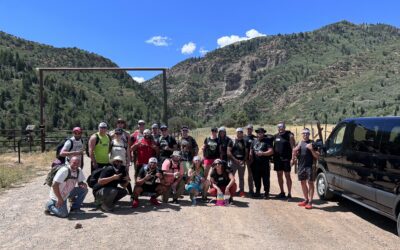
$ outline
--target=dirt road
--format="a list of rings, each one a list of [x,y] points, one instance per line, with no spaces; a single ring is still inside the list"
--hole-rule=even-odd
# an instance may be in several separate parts
[[[306,210],[297,206],[301,196],[299,184],[295,178],[293,194],[295,198],[290,202],[274,199],[273,196],[279,192],[275,172],[271,171],[271,188],[272,200],[257,200],[246,198],[236,198],[233,207],[216,207],[200,204],[193,208],[187,196],[180,205],[170,204],[163,204],[159,207],[150,206],[147,198],[141,199],[141,207],[134,210],[130,207],[129,197],[125,197],[113,214],[105,214],[94,210],[92,205],[93,197],[89,192],[83,208],[87,213],[74,215],[67,219],[61,219],[43,214],[44,203],[48,198],[49,188],[42,185],[44,177],[38,177],[22,187],[12,189],[0,195],[0,249],[71,249],[75,248],[96,249],[171,249],[314,249],[400,249],[400,239],[396,236],[395,222],[342,199],[331,202],[323,202],[316,200],[314,210]],[[76,223],[82,223],[83,229],[74,229]],[[87,174],[88,167],[84,170]]]

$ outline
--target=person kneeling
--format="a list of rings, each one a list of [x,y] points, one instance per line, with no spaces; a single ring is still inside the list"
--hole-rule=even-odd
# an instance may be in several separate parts
[[[211,187],[208,193],[212,196],[222,195],[222,194],[229,197],[229,204],[232,204],[233,200],[233,195],[234,197],[237,187],[237,186],[235,182],[235,179],[230,169],[227,168],[222,160],[218,159],[216,159],[213,164],[214,168],[211,174]]]
[[[129,183],[129,177],[127,174],[126,168],[122,165],[123,161],[122,156],[115,156],[112,160],[110,166],[106,166],[101,172],[98,182],[94,188],[95,197],[97,201],[101,204],[102,211],[107,212],[112,212],[116,202],[123,198],[127,193],[126,187]],[[119,184],[122,187],[118,187]]]
[[[161,170],[157,166],[158,160],[154,157],[150,157],[148,166],[141,168],[136,179],[136,182],[133,193],[134,193],[134,199],[132,205],[133,208],[137,208],[139,205],[139,197],[142,192],[152,193],[150,200],[151,204],[156,205],[156,206],[160,205],[159,200],[158,202],[157,197],[164,193],[165,191],[164,185],[161,184],[161,179],[163,178]]]
[[[163,160],[162,169],[164,178],[164,182],[166,186],[166,191],[163,195],[163,203],[167,203],[170,196],[172,195],[173,203],[178,204],[178,197],[183,194],[185,186],[183,179],[184,169],[183,164],[180,160],[181,156],[179,151],[174,151],[170,159]]]

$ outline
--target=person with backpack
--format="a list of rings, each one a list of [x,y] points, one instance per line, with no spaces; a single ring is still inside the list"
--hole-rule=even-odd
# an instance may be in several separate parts
[[[256,198],[260,198],[261,196],[260,192],[261,188],[261,179],[264,186],[264,199],[269,199],[270,183],[270,156],[273,155],[273,149],[272,142],[265,136],[266,130],[263,128],[259,128],[256,130],[257,138],[253,140],[250,151],[249,155],[256,191],[253,197]]]
[[[164,178],[164,185],[166,186],[166,190],[163,196],[163,202],[166,203],[171,195],[173,199],[173,203],[178,204],[178,198],[184,193],[185,184],[183,180],[184,170],[183,165],[181,161],[181,156],[179,151],[174,151],[170,159],[165,160],[162,165],[162,170]]]
[[[109,163],[109,154],[110,150],[111,138],[108,134],[107,131],[108,126],[105,122],[101,122],[98,127],[99,131],[92,135],[91,136],[88,142],[89,150],[89,156],[91,159],[91,172],[96,169],[98,168],[102,168],[108,165]]]
[[[205,138],[204,143],[202,148],[203,152],[203,156],[204,160],[203,159],[205,170],[205,174],[208,179],[208,177],[210,169],[213,164],[214,160],[219,158],[220,156],[220,148],[219,141],[217,136],[218,130],[218,128],[214,127],[215,128],[211,128],[211,134],[209,137]]]
[[[290,174],[291,170],[291,166],[290,161],[292,157],[292,150],[295,146],[295,141],[293,133],[287,130],[284,122],[280,122],[277,126],[278,132],[274,137],[274,153],[273,157],[274,165],[274,169],[277,174],[278,183],[280,188],[280,194],[276,196],[281,199],[286,198],[283,185],[283,173],[285,176],[288,191],[287,199],[291,199],[292,198],[291,194],[292,182]]]
[[[64,145],[60,151],[59,156],[65,158],[64,162],[60,161],[65,164],[65,161],[69,162],[70,158],[73,156],[79,156],[80,158],[80,168],[82,169],[83,167],[84,146],[82,138],[82,129],[79,127],[74,127],[72,131],[73,132],[73,136],[65,141]]]
[[[144,137],[140,139],[134,144],[131,147],[131,152],[136,153],[135,172],[135,180],[140,170],[143,166],[148,164],[148,162],[151,157],[155,157],[158,155],[159,149],[158,147],[154,141],[151,136],[151,133],[149,129],[145,129],[143,133]]]
[[[120,118],[117,119],[116,128],[108,133],[113,140],[116,136],[115,137],[115,133],[117,129],[121,129],[122,131],[121,139],[127,144],[130,144],[130,136],[129,131],[126,130],[126,121],[124,119]]]
[[[219,148],[220,155],[220,159],[227,162],[228,160],[227,149],[229,144],[231,140],[227,135],[226,130],[226,128],[222,126],[218,130],[218,142],[220,149]]]
[[[139,205],[139,196],[144,192],[151,193],[150,202],[152,205],[159,206],[160,204],[156,197],[161,195],[165,192],[165,188],[161,181],[163,179],[163,175],[161,169],[159,169],[157,164],[158,162],[157,158],[151,157],[146,167],[140,169],[138,176],[135,183],[134,192],[134,199],[132,205],[133,208],[137,208]]]
[[[228,145],[227,152],[229,160],[229,166],[232,170],[233,175],[235,176],[237,170],[239,178],[239,189],[238,194],[241,198],[245,196],[244,189],[244,176],[246,167],[245,165],[245,161],[247,153],[247,151],[245,141],[243,137],[243,129],[241,128],[237,128],[236,131],[236,138],[230,141]]]
[[[97,183],[94,185],[93,190],[95,197],[96,205],[100,207],[103,212],[112,212],[116,203],[125,196],[128,194],[126,188],[130,180],[126,167],[122,165],[124,159],[118,155],[111,159],[111,164],[103,168],[100,173],[98,179]]]
[[[52,169],[50,173],[55,175],[50,176],[51,180],[47,183],[51,185],[50,194],[50,200],[46,203],[45,208],[45,215],[54,215],[63,218],[68,217],[69,213],[75,212],[84,212],[80,209],[82,204],[82,203],[85,198],[88,191],[86,183],[84,183],[85,177],[82,170],[80,170],[80,156],[72,156],[69,162],[64,165],[56,167],[56,169]],[[69,212],[67,206],[67,198],[73,198],[74,202],[72,204]]]
[[[181,153],[181,161],[183,165],[184,169],[184,173],[188,173],[188,172],[192,165],[192,161],[194,156],[197,156],[199,150],[198,145],[196,141],[193,137],[189,135],[189,127],[185,125],[184,124],[181,128],[181,137],[179,141],[178,139],[178,149]]]

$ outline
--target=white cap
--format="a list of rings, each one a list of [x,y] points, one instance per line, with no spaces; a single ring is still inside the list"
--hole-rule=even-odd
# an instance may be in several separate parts
[[[158,162],[157,158],[153,157],[151,157],[148,162],[149,164],[152,163],[158,163]]]
[[[222,126],[218,129],[219,133],[221,131],[226,132],[226,128],[223,126]]]
[[[201,161],[201,157],[199,156],[194,156],[193,159],[193,161]]]
[[[243,132],[243,128],[238,128],[237,127],[236,132]]]
[[[148,129],[145,129],[143,132],[143,134],[147,134],[150,135],[151,133],[152,132]]]
[[[145,123],[145,121],[143,120],[139,120],[138,123],[139,124],[143,123],[144,125]]]
[[[310,134],[310,130],[308,128],[304,128],[302,131],[302,134]]]
[[[108,127],[106,123],[105,122],[101,122],[98,126],[100,128],[107,128]]]

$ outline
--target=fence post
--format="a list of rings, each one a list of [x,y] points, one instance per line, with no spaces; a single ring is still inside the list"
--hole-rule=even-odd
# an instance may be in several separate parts
[[[21,158],[20,153],[21,149],[20,144],[21,144],[21,140],[18,140],[18,145],[17,143],[18,151],[18,163],[21,163]]]

